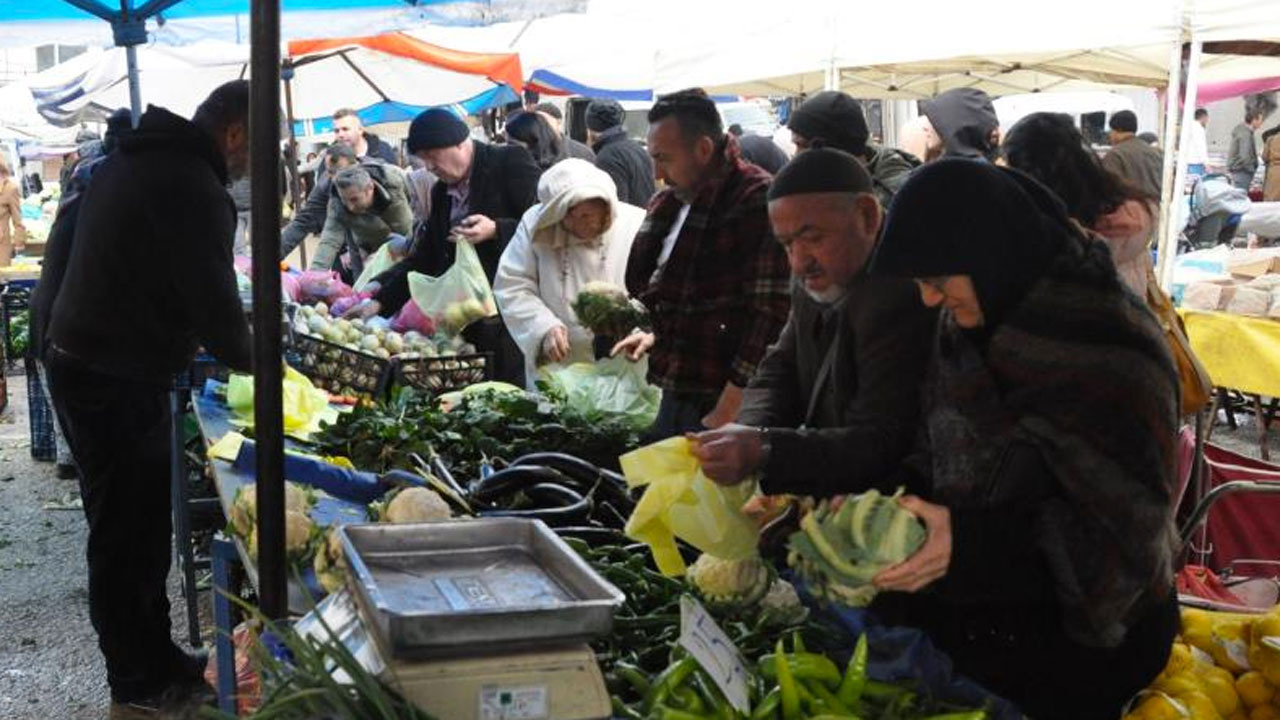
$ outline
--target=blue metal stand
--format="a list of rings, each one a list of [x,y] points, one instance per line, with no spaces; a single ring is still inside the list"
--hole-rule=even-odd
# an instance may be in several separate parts
[[[231,567],[240,561],[234,543],[220,532],[212,540],[212,566],[214,587],[213,606],[214,614],[217,682],[216,687],[219,708],[224,712],[236,713],[237,679],[235,665],[235,648],[232,635],[234,629],[232,607],[229,597],[238,595],[239,587],[232,587]]]

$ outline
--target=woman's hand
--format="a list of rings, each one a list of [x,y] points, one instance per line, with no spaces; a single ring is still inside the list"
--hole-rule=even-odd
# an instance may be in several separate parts
[[[899,499],[900,506],[918,516],[925,525],[927,534],[925,542],[918,551],[904,561],[882,571],[872,580],[880,590],[910,592],[915,592],[946,575],[949,568],[952,550],[952,538],[949,508],[926,502],[918,497],[909,495]]]
[[[542,343],[542,352],[543,358],[552,363],[559,363],[568,358],[571,350],[567,329],[563,326],[557,325],[549,330],[544,336]]]
[[[648,353],[654,344],[654,334],[637,331],[615,345],[610,354],[611,358],[622,353],[630,361],[637,362]]]

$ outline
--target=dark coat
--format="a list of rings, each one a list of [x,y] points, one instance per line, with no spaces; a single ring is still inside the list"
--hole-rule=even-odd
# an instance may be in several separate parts
[[[596,166],[611,176],[617,188],[619,200],[640,207],[646,207],[656,192],[656,185],[652,161],[644,147],[627,136],[624,127],[618,126],[602,132],[594,145],[596,156]]]
[[[744,160],[755,164],[775,176],[787,162],[788,158],[785,152],[773,142],[771,138],[752,134],[745,134],[738,138]]]
[[[393,165],[399,165],[399,159],[395,148],[374,134],[365,131],[364,137],[368,146],[367,158],[375,158]]]
[[[104,160],[82,198],[65,277],[54,303],[48,332],[49,352],[63,360],[109,376],[167,386],[173,374],[185,369],[200,345],[234,370],[250,369],[249,331],[237,288],[231,253],[236,211],[226,190],[228,169],[212,137],[190,122],[154,105],[145,112],[137,129],[120,138],[119,149]]]
[[[1157,198],[1161,197],[1163,165],[1163,157],[1161,152],[1139,138],[1135,136],[1122,141],[1114,146],[1102,159],[1102,165],[1108,170],[1118,175],[1150,196]]]
[[[913,170],[921,165],[921,161],[911,154],[898,149],[868,144],[867,151],[863,158],[872,177],[874,190],[883,207],[887,209],[898,191],[905,184]]]
[[[936,322],[936,312],[925,308],[912,281],[864,276],[856,279],[841,307],[827,312],[840,323],[833,340],[818,328],[825,309],[798,287],[792,293],[791,314],[776,344],[768,352],[745,391],[739,423],[770,428],[772,451],[760,485],[767,494],[796,494],[821,497],[864,491],[889,475],[913,445],[919,412],[919,395]],[[831,342],[836,343],[834,360],[820,387],[815,388]]]
[[[596,153],[587,145],[566,135],[562,137],[562,143],[564,147],[564,156],[568,158],[573,158],[582,159],[593,163],[596,159]]]

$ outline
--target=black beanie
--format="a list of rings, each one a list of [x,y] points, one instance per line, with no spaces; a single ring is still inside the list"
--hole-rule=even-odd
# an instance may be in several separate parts
[[[615,100],[609,99],[593,99],[586,110],[586,125],[592,132],[602,132],[616,126],[622,125],[625,117],[625,112],[621,105]]]
[[[431,108],[416,116],[410,126],[407,139],[408,152],[415,153],[422,151],[455,146],[469,137],[469,130],[466,123],[449,110],[442,108]]]
[[[780,170],[773,180],[767,195],[769,201],[793,195],[823,193],[863,193],[872,191],[872,179],[861,162],[853,156],[843,151],[832,148],[815,148],[798,154]]]
[[[859,103],[846,93],[835,91],[823,91],[813,96],[794,110],[788,123],[789,128],[811,141],[819,141],[826,146],[836,148],[855,155],[865,155],[869,132],[864,113]]]

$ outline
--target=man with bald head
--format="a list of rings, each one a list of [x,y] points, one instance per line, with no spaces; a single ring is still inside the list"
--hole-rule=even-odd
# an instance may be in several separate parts
[[[918,397],[937,315],[922,306],[912,281],[867,276],[866,271],[884,215],[867,168],[850,154],[828,147],[800,152],[775,178],[768,194],[768,212],[774,235],[786,250],[793,279],[791,313],[777,343],[769,351],[746,388],[738,423],[698,434],[695,452],[709,478],[729,486],[759,475],[762,492],[769,495],[794,494],[821,497],[860,492],[888,476],[912,445],[918,414]]]

